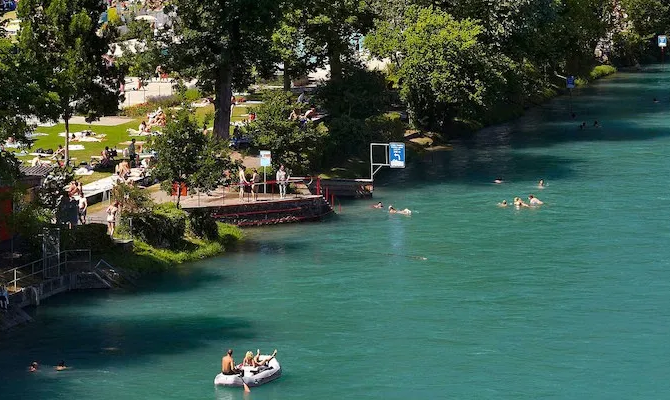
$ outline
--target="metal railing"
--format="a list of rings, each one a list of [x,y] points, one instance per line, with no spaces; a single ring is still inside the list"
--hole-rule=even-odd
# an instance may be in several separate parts
[[[25,281],[36,276],[41,276],[40,279],[56,278],[71,270],[73,266],[80,264],[90,267],[91,261],[91,251],[87,249],[70,250],[62,251],[9,270],[0,273],[1,280],[7,283],[8,288],[13,286],[13,291],[17,293],[19,286],[19,282]]]

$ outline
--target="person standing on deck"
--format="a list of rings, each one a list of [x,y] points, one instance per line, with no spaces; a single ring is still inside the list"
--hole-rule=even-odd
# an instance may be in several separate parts
[[[253,201],[257,201],[258,197],[258,188],[260,180],[260,176],[256,168],[254,168],[251,180],[252,187],[251,188],[252,193]]]
[[[286,194],[287,178],[287,173],[286,173],[284,165],[281,165],[279,170],[277,171],[276,176],[276,180],[279,186],[280,198],[285,198]]]
[[[239,183],[239,199],[243,201],[245,187],[249,182],[247,181],[244,168],[240,165],[238,173]]]

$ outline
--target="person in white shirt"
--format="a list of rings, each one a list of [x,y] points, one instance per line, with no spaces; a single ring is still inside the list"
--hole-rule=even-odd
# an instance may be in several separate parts
[[[280,198],[285,198],[286,194],[286,190],[288,177],[287,173],[286,173],[284,165],[281,165],[279,170],[277,171],[276,176],[276,180],[279,186]]]

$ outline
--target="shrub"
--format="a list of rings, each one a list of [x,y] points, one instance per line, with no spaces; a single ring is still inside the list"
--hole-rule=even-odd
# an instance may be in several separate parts
[[[147,102],[145,102],[121,109],[121,115],[129,117],[136,118],[140,117],[142,118],[146,118],[146,115],[152,112],[156,109],[154,105]]]
[[[90,249],[94,252],[103,252],[113,248],[114,244],[113,240],[107,234],[107,227],[102,224],[88,224],[76,226],[72,229],[61,229],[61,248],[69,250],[78,249]]]
[[[616,73],[617,69],[614,67],[610,65],[599,65],[594,68],[590,73],[590,80],[595,80],[612,74]]]
[[[124,183],[119,183],[113,187],[111,194],[112,200],[119,201],[122,210],[129,213],[135,213],[149,210],[155,205],[150,195],[146,190],[133,186],[128,185]]]
[[[212,216],[211,213],[203,209],[196,209],[188,213],[188,230],[193,236],[210,240],[214,240],[218,239],[218,228],[215,220]]]
[[[171,203],[165,203],[153,207],[150,212],[125,212],[122,214],[121,225],[122,232],[129,232],[135,237],[142,241],[155,247],[164,248],[181,248],[184,243],[184,236],[186,229],[186,213]]]

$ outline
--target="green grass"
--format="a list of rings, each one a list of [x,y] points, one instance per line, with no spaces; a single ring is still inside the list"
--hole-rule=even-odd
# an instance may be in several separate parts
[[[162,249],[153,247],[141,241],[135,240],[133,252],[129,253],[112,252],[101,257],[113,265],[118,265],[126,269],[142,273],[149,273],[165,270],[176,265],[199,260],[220,254],[235,243],[243,239],[243,232],[237,227],[217,222],[219,237],[215,240],[207,240],[186,236],[181,249]]]
[[[614,66],[608,65],[599,65],[594,68],[589,74],[590,80],[594,80],[607,76],[611,75],[617,72],[617,70]]]
[[[91,156],[99,156],[105,147],[116,148],[121,152],[127,146],[119,144],[132,138],[127,132],[128,128],[137,129],[141,121],[140,117],[127,123],[116,126],[85,125],[76,124],[70,125],[70,132],[76,132],[90,129],[97,134],[106,134],[105,139],[101,142],[75,142],[71,144],[82,144],[86,149],[70,152],[70,158],[76,158],[76,165],[83,161],[90,162]],[[65,138],[57,135],[65,130],[64,124],[58,124],[52,127],[37,127],[35,132],[47,134],[47,136],[38,136],[28,152],[33,152],[38,148],[57,150],[58,145],[65,145]],[[232,121],[240,121],[249,117],[244,116],[253,105],[239,105],[234,108]],[[214,105],[195,109],[195,115],[199,122],[203,122],[207,114],[214,114]],[[90,176],[81,177],[81,181],[88,183],[108,176],[112,173],[97,172]],[[32,155],[18,156],[24,163],[28,163],[33,159]],[[145,141],[143,137],[135,137],[139,141]],[[208,125],[210,128],[213,124],[213,119]]]

